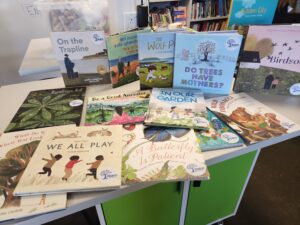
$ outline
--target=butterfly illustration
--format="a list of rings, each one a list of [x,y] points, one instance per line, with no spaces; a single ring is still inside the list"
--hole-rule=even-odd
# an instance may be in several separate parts
[[[288,43],[285,43],[281,46],[286,46],[287,48]]]
[[[172,137],[173,136],[177,138],[183,137],[185,135],[190,131],[190,129],[180,128],[173,128],[155,127],[148,127],[144,129],[144,135],[146,139],[151,141],[154,142],[162,142],[170,140]]]
[[[272,43],[273,48],[275,46],[277,46],[277,43]]]

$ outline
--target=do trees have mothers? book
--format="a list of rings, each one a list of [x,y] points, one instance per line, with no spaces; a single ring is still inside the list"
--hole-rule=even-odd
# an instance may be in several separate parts
[[[0,221],[1,221],[23,217],[31,216],[42,213],[63,209],[66,207],[66,200],[67,202],[66,194],[44,195],[31,196],[17,197],[13,196],[14,189],[23,175],[23,173],[31,159],[42,137],[45,133],[47,128],[46,128],[32,130],[13,132],[0,135],[0,209]]]
[[[173,87],[178,88],[185,88],[200,89],[203,93],[222,94],[228,94],[230,92],[237,60],[241,45],[242,36],[234,32],[210,32],[206,33],[195,33],[191,34],[185,33],[176,33],[175,61],[174,76],[173,83]]]
[[[69,192],[86,191],[98,189],[110,189],[119,187],[121,184],[121,169],[122,147],[121,139],[122,137],[122,125],[112,125],[109,126],[73,127],[60,127],[56,129],[52,128],[47,131],[38,147],[14,192],[16,196],[29,195],[36,195],[42,193],[52,193]]]

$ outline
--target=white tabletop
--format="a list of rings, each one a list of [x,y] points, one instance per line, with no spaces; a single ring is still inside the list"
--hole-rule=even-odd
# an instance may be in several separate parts
[[[23,224],[28,224],[43,223],[81,210],[131,192],[153,185],[148,183],[149,184],[140,184],[131,186],[123,187],[117,190],[80,193],[69,194],[68,197],[67,209],[62,211],[45,214],[31,218],[12,221],[15,223],[19,221]],[[65,87],[62,78],[54,78],[54,79],[30,82],[19,84],[4,86],[0,88],[0,105],[2,106],[1,110],[0,125],[0,131],[4,130],[30,91],[35,90],[58,88]],[[211,151],[203,153],[206,161],[208,165],[212,165],[246,153],[272,145],[295,137],[300,136],[300,129],[298,131],[275,138],[257,143],[253,145],[220,150]],[[300,116],[296,114],[300,112],[300,97],[258,95],[252,94],[253,97],[299,124],[300,124]],[[139,83],[138,81],[112,90],[111,85],[101,85],[88,87],[86,97],[91,96],[121,93],[134,91],[139,89]],[[84,108],[83,115],[85,115],[85,106]],[[11,224],[12,222],[8,222],[6,223]]]

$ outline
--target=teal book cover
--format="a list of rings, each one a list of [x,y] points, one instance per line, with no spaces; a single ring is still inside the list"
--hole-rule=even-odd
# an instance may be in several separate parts
[[[204,93],[217,94],[221,94],[225,95],[230,93],[233,80],[233,77],[239,52],[241,46],[242,36],[236,33],[214,32],[210,32],[208,33],[187,34],[181,33],[176,34],[175,63],[173,85],[174,88],[180,88],[199,89]]]
[[[140,83],[141,89],[150,89],[155,87],[160,88],[172,87],[173,77],[174,62],[175,40],[175,32],[151,32],[151,33],[138,34],[138,49],[140,65],[139,73],[140,79]]]
[[[234,131],[218,118],[209,110],[207,115],[209,123],[209,129],[207,130],[203,130],[195,131],[200,148],[203,151],[222,149],[235,147],[242,146],[244,142],[243,141]]]
[[[228,26],[228,27],[232,27],[234,25],[251,25],[268,24],[272,24],[273,19],[277,5],[278,1],[279,0],[232,0],[232,4],[229,21]]]

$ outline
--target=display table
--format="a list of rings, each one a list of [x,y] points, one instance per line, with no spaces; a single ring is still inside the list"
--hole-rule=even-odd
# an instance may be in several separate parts
[[[226,192],[222,194],[217,187],[221,184],[225,186],[220,188],[220,190],[232,190],[228,193],[235,193],[235,199],[230,203],[232,207],[226,211],[219,215],[213,215],[209,218],[205,218],[205,223],[212,223],[221,219],[235,214],[252,171],[259,153],[259,149],[296,137],[300,135],[300,129],[298,131],[252,145],[220,150],[205,152],[204,156],[211,173],[211,181],[204,181],[200,189],[193,189],[189,181],[184,182],[183,188],[179,188],[179,194],[170,197],[170,199],[178,198],[178,214],[175,218],[179,225],[195,223],[196,220],[190,217],[194,209],[193,204],[193,200],[202,201],[193,196],[208,196],[208,192],[213,196],[217,194],[211,191],[219,193],[224,197],[224,201],[229,204],[230,199]],[[145,195],[139,190],[146,189],[148,197],[152,192],[157,194],[160,188],[165,189],[167,193],[173,183],[157,184],[148,183],[129,186],[124,186],[117,190],[80,193],[72,193],[68,194],[67,209],[37,216],[18,220],[5,222],[2,224],[39,224],[51,221],[96,205],[101,225],[108,224],[117,224],[112,215],[121,215],[121,212],[112,212],[112,210],[117,210],[120,204],[124,204],[124,210],[132,202],[134,208],[135,201]],[[54,79],[4,86],[0,88],[0,103],[2,106],[0,124],[0,131],[4,130],[30,91],[35,90],[58,88],[65,87],[62,78],[54,78]],[[298,114],[300,107],[300,101],[298,97],[276,96],[263,96],[252,94],[253,97],[299,124],[300,124],[300,118]],[[135,82],[115,89],[111,89],[111,85],[91,86],[87,88],[86,97],[95,95],[114,94],[134,91],[139,89],[139,82]],[[214,199],[209,199],[211,206],[207,205],[207,207],[216,207],[218,203],[214,203]],[[124,224],[129,224],[131,218],[123,217]],[[231,181],[229,176],[231,173],[238,173],[231,177],[237,179]],[[228,175],[221,175],[220,171],[227,172]],[[204,195],[197,190],[208,191]],[[237,184],[240,188],[236,190],[233,189]],[[158,198],[155,204],[160,205]],[[100,207],[99,203],[103,203],[102,208]],[[143,204],[136,207],[142,208]],[[148,203],[151,205],[151,198]],[[162,215],[165,212],[160,210]],[[83,113],[85,116],[85,106]],[[224,178],[229,183],[224,182]],[[220,197],[215,200],[220,201]],[[145,207],[148,205],[145,201]],[[105,221],[103,214],[105,214]],[[132,222],[131,225],[136,224]]]

